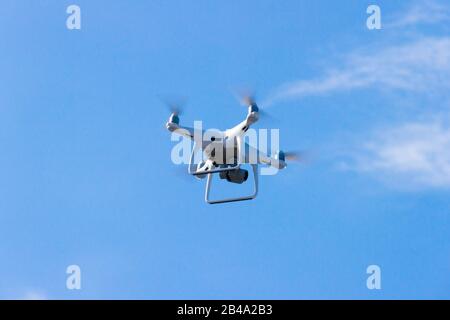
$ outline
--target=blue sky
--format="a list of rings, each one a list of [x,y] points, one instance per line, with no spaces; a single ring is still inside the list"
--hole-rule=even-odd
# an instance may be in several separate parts
[[[179,1],[6,1],[2,1],[0,60],[0,298],[137,298],[276,298],[297,299],[322,298],[450,298],[450,197],[450,38],[449,33],[450,7],[443,1]],[[313,160],[306,164],[293,164],[277,175],[261,177],[260,195],[254,201],[213,206],[203,202],[204,183],[181,178],[169,155],[174,144],[164,126],[169,114],[158,97],[169,93],[189,97],[181,124],[192,125],[194,120],[203,120],[204,126],[226,129],[244,118],[246,110],[238,105],[229,88],[241,85],[254,87],[262,106],[276,118],[276,122],[261,122],[258,127],[280,128],[282,148],[312,150]],[[366,7],[374,2],[382,8],[382,30],[366,29]],[[82,272],[82,290],[66,290],[66,266],[78,264]],[[66,29],[66,6],[75,3],[81,7],[81,30]],[[368,290],[366,268],[374,263],[382,269],[382,290]]]

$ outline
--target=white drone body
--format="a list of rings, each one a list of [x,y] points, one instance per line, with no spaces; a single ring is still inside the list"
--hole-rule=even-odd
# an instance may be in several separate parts
[[[277,169],[282,169],[286,167],[285,152],[279,151],[275,156],[269,156],[245,142],[244,139],[245,134],[251,125],[258,121],[259,117],[259,109],[255,102],[249,100],[248,105],[248,113],[246,119],[234,127],[223,131],[216,131],[210,132],[207,138],[196,139],[196,134],[195,129],[179,125],[179,117],[178,112],[173,111],[165,127],[171,132],[174,132],[193,140],[194,144],[188,169],[188,173],[200,179],[207,178],[205,197],[205,202],[213,204],[249,200],[254,199],[258,193],[258,164],[271,166]],[[251,195],[241,197],[212,200],[209,195],[211,187],[212,175],[218,173],[221,179],[225,179],[229,182],[234,183],[241,184],[248,180],[248,171],[240,168],[242,164],[247,164],[251,165],[253,169],[254,185],[254,191]],[[201,150],[205,160],[195,165],[193,160],[195,153]],[[203,137],[203,132],[199,135]]]

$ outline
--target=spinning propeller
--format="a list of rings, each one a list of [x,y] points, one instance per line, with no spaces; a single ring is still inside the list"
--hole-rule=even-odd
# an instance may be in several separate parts
[[[256,99],[257,101],[256,96],[252,90],[245,89],[241,89],[239,90],[235,90],[235,94],[234,95],[241,105],[249,108],[252,107],[257,109],[255,111],[259,112],[260,118],[272,120],[272,121],[276,119],[274,118],[261,108],[261,106],[257,104]]]
[[[178,116],[182,114],[184,110],[184,106],[186,105],[186,100],[185,98],[175,97],[163,97],[165,98],[160,98],[163,104],[164,104],[171,114]]]
[[[169,121],[174,123],[179,124],[179,115],[181,115],[183,111],[183,106],[185,105],[185,101],[186,99],[179,98],[175,98],[171,97],[172,98],[161,98],[162,102],[166,105],[167,109],[170,111],[171,115]]]

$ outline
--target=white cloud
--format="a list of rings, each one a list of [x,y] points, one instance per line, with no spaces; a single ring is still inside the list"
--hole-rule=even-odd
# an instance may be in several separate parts
[[[429,90],[450,89],[450,37],[425,37],[418,40],[401,45],[388,46],[371,52],[355,53],[349,55],[341,68],[331,69],[321,78],[309,80],[302,80],[282,85],[268,98],[265,104],[270,105],[281,100],[333,93],[355,89],[370,88],[374,87],[386,89],[397,89],[418,92],[425,92]]]
[[[394,37],[369,48],[354,50],[348,53],[341,62],[324,70],[321,76],[311,79],[304,79],[283,84],[274,90],[265,102],[266,106],[288,99],[297,99],[309,96],[319,96],[364,89],[368,89],[400,91],[421,101],[426,97],[435,104],[433,108],[427,108],[426,112],[435,111],[441,108],[442,119],[429,121],[413,121],[406,119],[399,124],[380,129],[365,142],[358,145],[351,156],[352,161],[344,163],[343,167],[362,173],[369,174],[402,188],[450,188],[450,127],[448,121],[441,120],[450,118],[448,107],[442,98],[448,101],[450,97],[450,36],[421,35],[416,32],[411,33],[410,27],[425,24],[441,24],[445,21],[450,21],[450,12],[448,8],[434,1],[421,1],[414,4],[408,4],[407,10],[389,23],[388,27],[393,27]],[[406,33],[402,34],[402,26]],[[412,115],[416,120],[418,115]]]
[[[357,89],[374,88],[397,90],[406,90],[414,92],[423,92],[429,89],[435,91],[443,88],[447,90],[450,88],[450,37],[446,36],[438,37],[415,35],[415,39],[411,41],[411,30],[407,27],[431,24],[446,26],[445,22],[450,22],[450,10],[448,6],[434,0],[423,0],[407,3],[404,12],[387,19],[386,27],[394,29],[395,37],[389,46],[386,42],[369,49],[359,49],[349,53],[343,60],[333,62],[343,67],[332,66],[322,71],[322,76],[311,79],[303,79],[282,84],[272,92],[265,102],[266,107],[282,100],[301,98],[307,96],[322,95]],[[403,34],[405,40],[402,45],[398,43]]]
[[[392,20],[386,24],[386,28],[395,27],[404,27],[421,25],[428,24],[436,24],[444,22],[450,21],[450,12],[449,8],[445,6],[438,2],[430,0],[423,0],[412,4],[408,3],[406,12],[401,15],[394,16]]]
[[[450,128],[439,121],[408,123],[400,126],[381,130],[359,149],[352,166],[356,170],[361,172],[370,173],[397,186],[405,188],[425,188],[429,187],[446,188],[450,187]]]

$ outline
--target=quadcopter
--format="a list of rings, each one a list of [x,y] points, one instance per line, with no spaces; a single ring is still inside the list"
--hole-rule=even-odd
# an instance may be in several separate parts
[[[199,179],[207,178],[205,194],[205,201],[210,204],[215,204],[251,200],[257,197],[258,191],[258,165],[263,165],[270,166],[276,169],[284,169],[287,165],[287,160],[297,160],[297,155],[293,152],[284,152],[280,150],[272,156],[270,156],[244,141],[245,135],[249,128],[259,120],[261,113],[253,97],[247,96],[242,99],[243,103],[248,109],[247,115],[244,121],[233,127],[224,131],[213,130],[207,136],[204,131],[200,132],[200,139],[198,139],[198,129],[182,126],[180,126],[180,111],[178,107],[174,106],[170,106],[171,114],[165,127],[170,131],[178,134],[194,141],[188,167],[188,173]],[[253,173],[253,194],[239,197],[218,199],[211,199],[210,194],[212,183],[213,175],[218,174],[221,179],[234,184],[241,184],[247,181],[249,174],[248,170],[242,169],[241,165],[251,165]],[[194,155],[200,151],[203,153],[203,160],[196,164],[194,160]]]

